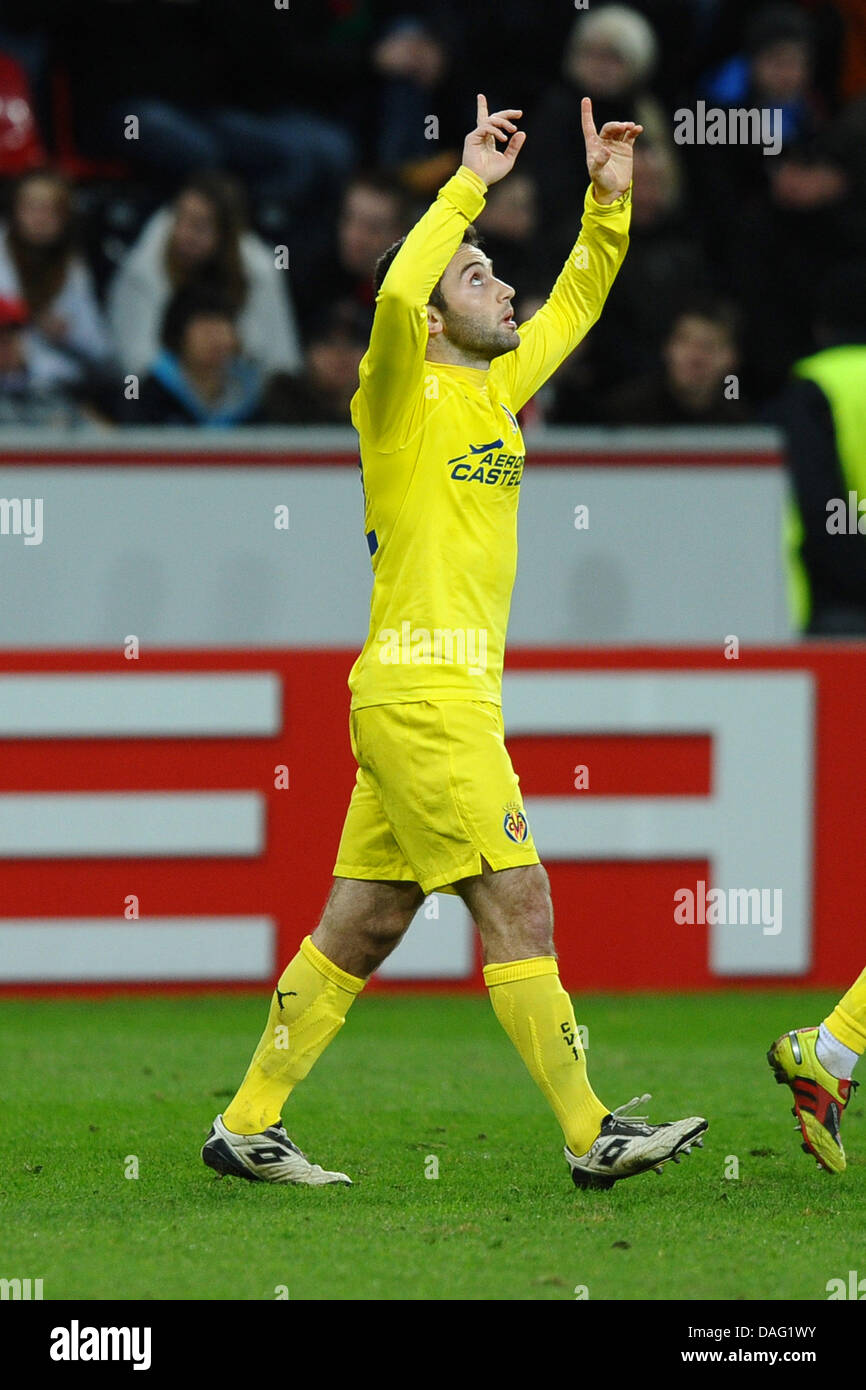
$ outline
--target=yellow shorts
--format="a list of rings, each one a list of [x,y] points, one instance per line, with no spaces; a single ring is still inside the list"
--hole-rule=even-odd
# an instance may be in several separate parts
[[[435,889],[451,893],[457,880],[482,873],[482,856],[494,870],[539,862],[527,821],[517,778],[505,746],[501,708],[491,701],[450,701],[377,705],[350,712],[350,741],[359,768],[341,836],[334,876],[370,880],[417,881],[426,895]]]

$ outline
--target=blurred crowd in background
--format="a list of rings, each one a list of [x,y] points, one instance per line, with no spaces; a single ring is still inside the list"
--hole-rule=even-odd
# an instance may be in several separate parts
[[[373,314],[372,270],[379,255],[409,228],[456,166],[482,90],[491,108],[521,106],[528,140],[513,174],[492,189],[478,226],[497,275],[515,285],[519,320],[542,303],[577,235],[587,178],[578,104],[591,95],[596,121],[633,118],[646,128],[637,146],[631,247],[602,318],[567,364],[524,410],[522,423],[729,424],[773,418],[795,362],[830,341],[866,341],[866,2],[859,0],[748,4],[725,0],[642,0],[577,9],[569,0],[496,0],[492,5],[433,0],[228,0],[0,0],[0,423],[345,424]],[[674,141],[677,110],[707,107],[780,109],[782,148],[766,155],[760,145],[686,145]]]

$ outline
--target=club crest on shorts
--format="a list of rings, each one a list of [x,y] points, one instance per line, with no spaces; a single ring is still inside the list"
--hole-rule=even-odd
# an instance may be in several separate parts
[[[524,811],[518,802],[506,806],[503,827],[509,838],[517,844],[522,844],[528,839],[529,833],[528,823]]]

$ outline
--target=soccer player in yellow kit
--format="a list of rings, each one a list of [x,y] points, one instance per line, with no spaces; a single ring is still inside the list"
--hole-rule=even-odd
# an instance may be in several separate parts
[[[414,228],[377,265],[375,321],[351,415],[360,437],[366,532],[374,574],[369,635],[350,675],[350,735],[358,770],[334,869],[335,882],[321,920],[279,979],[264,1032],[239,1092],[214,1126],[201,1154],[211,1168],[256,1180],[318,1184],[351,1180],[308,1162],[280,1124],[284,1101],[333,1038],[366,980],[398,944],[427,893],[458,892],[477,923],[483,945],[484,975],[495,1013],[560,1122],[574,1184],[603,1187],[686,1154],[708,1126],[701,1117],[654,1125],[632,1113],[647,1095],[610,1112],[590,1086],[571,1001],[558,979],[548,878],[538,857],[502,732],[501,685],[506,627],[517,558],[516,524],[525,449],[516,414],[579,343],[599,316],[628,244],[634,142],[643,128],[631,122],[608,123],[597,133],[589,100],[583,101],[582,120],[590,179],[578,241],[543,308],[518,328],[513,315],[513,288],[496,278],[471,223],[483,210],[487,188],[510,172],[525,138],[515,109],[490,114],[480,94],[476,128],[466,138],[461,165]]]
[[[788,1084],[795,1100],[792,1111],[802,1135],[802,1148],[816,1158],[818,1166],[836,1174],[846,1170],[846,1158],[840,1135],[841,1117],[858,1082],[851,1080],[854,1067],[866,1048],[866,973],[865,969],[821,1025],[798,1029],[782,1035],[772,1045],[767,1056],[779,1084]]]

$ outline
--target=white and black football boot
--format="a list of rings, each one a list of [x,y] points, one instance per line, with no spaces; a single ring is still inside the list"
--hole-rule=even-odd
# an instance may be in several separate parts
[[[352,1185],[351,1179],[343,1172],[330,1172],[311,1162],[289,1138],[282,1124],[274,1124],[261,1133],[250,1135],[238,1135],[228,1130],[219,1114],[200,1153],[204,1163],[221,1175],[230,1175],[254,1181],[317,1186],[331,1184]]]
[[[702,1147],[702,1136],[709,1123],[699,1116],[671,1122],[650,1125],[645,1117],[631,1115],[632,1108],[650,1101],[651,1095],[645,1094],[616,1109],[603,1119],[599,1136],[584,1155],[577,1156],[566,1146],[564,1150],[575,1186],[582,1188],[609,1188],[618,1180],[652,1169],[660,1172],[664,1163],[671,1161],[678,1163],[682,1154],[688,1154],[693,1146]]]

